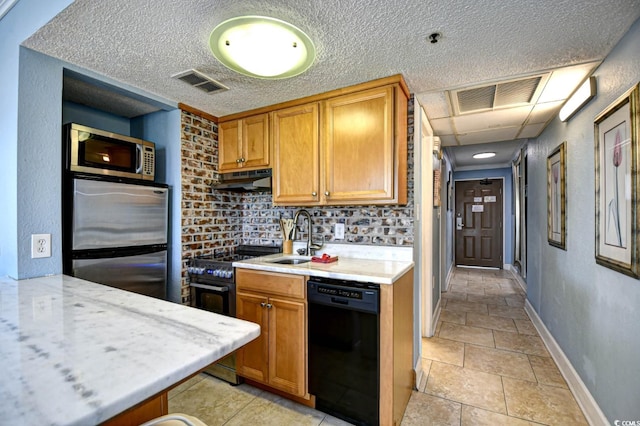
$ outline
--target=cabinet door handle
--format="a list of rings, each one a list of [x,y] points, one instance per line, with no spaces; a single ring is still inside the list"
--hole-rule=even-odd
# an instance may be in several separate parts
[[[236,163],[241,163],[242,161],[242,159],[240,158],[238,159],[236,159]]]
[[[266,306],[269,310],[270,309],[272,308],[272,304],[268,303],[267,302]]]
[[[239,159],[242,161],[240,162],[246,162],[246,159],[244,158]]]
[[[264,302],[262,302],[261,301],[260,306],[264,308],[265,307],[268,305]]]
[[[325,196],[330,196],[330,192],[329,191],[325,191]]]
[[[317,192],[313,191],[315,192],[313,192],[310,194],[314,197],[317,196]]]

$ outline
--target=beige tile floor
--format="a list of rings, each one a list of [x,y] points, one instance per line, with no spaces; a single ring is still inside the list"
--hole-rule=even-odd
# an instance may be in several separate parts
[[[242,426],[246,425],[261,426],[303,425],[314,426],[341,426],[350,424],[326,414],[245,384],[233,386],[206,374],[201,374],[169,391],[169,413],[185,413],[196,417],[209,426],[225,425],[230,426]]]
[[[504,271],[455,268],[448,292],[442,293],[441,313],[434,337],[422,339],[422,352],[423,378],[413,393],[403,419],[402,425],[582,425],[587,423],[572,394],[524,309],[525,295],[509,273]]]
[[[558,369],[524,310],[524,294],[509,272],[456,268],[448,291],[442,294],[442,309],[435,336],[423,339],[422,353],[423,379],[412,395],[401,425],[580,425],[588,424]],[[339,419],[244,384],[235,387],[202,373],[169,392],[169,413],[181,412],[198,417],[209,426],[222,425],[348,425]]]

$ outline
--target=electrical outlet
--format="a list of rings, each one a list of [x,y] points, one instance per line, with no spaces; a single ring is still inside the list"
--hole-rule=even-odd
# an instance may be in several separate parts
[[[51,234],[32,234],[31,245],[31,258],[40,258],[51,257]]]
[[[340,239],[344,239],[344,236],[345,228],[343,223],[337,223],[336,222],[334,231],[335,237],[336,240]]]

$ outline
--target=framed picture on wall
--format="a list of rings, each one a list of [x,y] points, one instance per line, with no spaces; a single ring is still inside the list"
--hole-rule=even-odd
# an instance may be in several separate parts
[[[636,85],[619,98],[594,119],[595,159],[596,185],[595,191],[596,201],[596,213],[595,217],[596,233],[595,257],[598,264],[634,277],[640,277],[639,258],[639,222],[640,216],[636,210],[639,196],[640,158],[638,140],[640,121],[638,108],[640,85]]]
[[[547,158],[547,217],[548,241],[550,245],[566,250],[566,141],[560,144]]]

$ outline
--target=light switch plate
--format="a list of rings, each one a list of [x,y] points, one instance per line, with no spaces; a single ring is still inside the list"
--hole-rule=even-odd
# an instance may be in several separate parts
[[[344,225],[343,223],[337,223],[335,224],[334,233],[335,234],[334,236],[336,240],[340,239],[344,239],[344,234],[345,230]]]
[[[42,258],[51,257],[51,234],[32,234],[31,243],[31,258]]]

